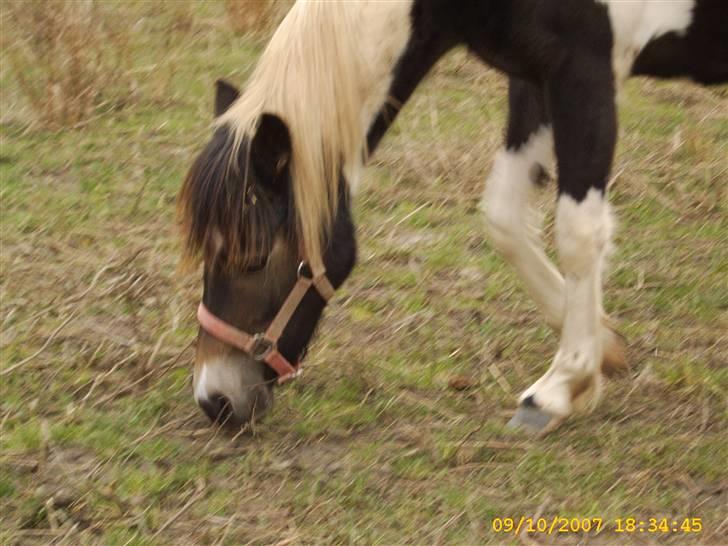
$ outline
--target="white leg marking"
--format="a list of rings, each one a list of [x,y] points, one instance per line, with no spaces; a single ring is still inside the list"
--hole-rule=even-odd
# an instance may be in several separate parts
[[[481,206],[486,216],[491,237],[496,247],[510,264],[515,267],[538,306],[545,315],[548,323],[560,330],[563,318],[563,279],[542,249],[543,245],[540,239],[541,220],[540,215],[531,205],[531,198],[534,186],[532,179],[535,170],[540,165],[548,170],[553,164],[553,141],[551,128],[545,126],[531,136],[528,142],[516,151],[502,150],[498,152],[493,168],[486,185]]]
[[[538,163],[548,170],[552,168],[554,160],[552,133],[549,127],[544,126],[532,136],[530,140],[517,151],[499,150],[485,188],[481,208],[485,213],[491,238],[497,249],[516,270],[528,291],[552,328],[561,331],[565,312],[565,283],[561,274],[544,252],[540,234],[540,215],[531,204],[531,198],[535,188],[532,179],[534,164]],[[604,326],[601,330],[602,341],[607,346],[617,346],[621,342],[608,327]]]
[[[522,394],[521,400],[531,396],[540,408],[554,415],[565,416],[572,412],[572,402],[579,385],[589,385],[591,402],[596,403],[599,386],[599,369],[603,354],[601,290],[601,274],[604,256],[609,244],[613,224],[608,204],[602,192],[592,188],[580,204],[565,194],[558,201],[556,220],[556,240],[565,276],[565,299],[566,307],[560,347],[550,368],[543,377]]]

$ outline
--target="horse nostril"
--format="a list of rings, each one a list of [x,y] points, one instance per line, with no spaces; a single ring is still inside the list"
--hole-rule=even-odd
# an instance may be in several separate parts
[[[232,415],[232,406],[228,398],[220,394],[215,394],[209,398],[198,401],[200,406],[211,421],[216,422],[219,424],[224,424],[229,420]]]
[[[233,414],[232,404],[230,403],[229,399],[221,395],[215,397],[219,406],[219,409],[217,418],[217,422],[221,424],[225,424],[229,421]]]

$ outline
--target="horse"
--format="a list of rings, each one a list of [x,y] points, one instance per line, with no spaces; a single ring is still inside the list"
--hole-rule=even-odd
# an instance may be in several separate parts
[[[262,54],[243,92],[222,81],[216,88],[214,133],[189,170],[178,201],[187,257],[204,262],[202,298],[198,309],[199,329],[193,377],[194,399],[212,421],[238,427],[265,414],[272,403],[274,386],[295,377],[327,302],[352,272],[358,253],[351,205],[363,166],[416,88],[436,62],[455,46],[465,46],[476,58],[509,76],[509,115],[503,148],[498,152],[484,191],[482,208],[493,244],[516,270],[550,326],[560,334],[559,347],[547,371],[520,396],[510,425],[532,432],[544,431],[576,412],[592,408],[600,398],[603,376],[626,368],[625,344],[602,307],[602,272],[614,225],[606,193],[618,134],[616,98],[620,85],[631,75],[688,79],[707,85],[728,82],[728,3],[723,0],[460,0],[422,0],[323,2],[299,0],[285,17]],[[530,193],[555,166],[557,175],[555,238],[560,270],[548,259],[530,217]]]

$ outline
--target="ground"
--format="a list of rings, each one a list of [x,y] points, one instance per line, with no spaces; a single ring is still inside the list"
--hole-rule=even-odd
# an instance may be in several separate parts
[[[301,379],[277,392],[274,410],[265,420],[235,436],[211,428],[191,397],[191,362],[201,275],[179,269],[180,245],[174,201],[187,168],[210,133],[213,81],[222,75],[242,85],[261,49],[261,38],[232,34],[222,3],[176,6],[141,2],[120,7],[130,19],[129,95],[72,127],[51,128],[37,123],[2,50],[1,253],[0,544],[342,544],[724,544],[728,542],[726,425],[728,270],[727,243],[728,89],[632,80],[620,96],[620,141],[610,196],[620,224],[606,288],[606,306],[629,343],[630,373],[608,382],[602,403],[592,414],[575,417],[547,437],[535,440],[504,429],[518,395],[546,369],[558,343],[513,274],[489,245],[478,204],[484,181],[501,140],[506,112],[506,79],[457,50],[441,62],[404,111],[372,161],[355,202],[361,261],[326,312]],[[600,535],[495,533],[494,517],[602,517],[606,528]],[[615,534],[615,518],[702,518],[701,533]],[[542,193],[549,227],[554,200],[554,181]]]

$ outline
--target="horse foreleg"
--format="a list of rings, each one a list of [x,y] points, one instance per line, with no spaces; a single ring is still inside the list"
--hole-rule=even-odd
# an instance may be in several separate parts
[[[552,83],[549,90],[555,149],[559,167],[559,197],[556,214],[556,243],[564,277],[562,307],[548,310],[546,316],[561,312],[561,338],[559,348],[548,371],[521,395],[519,408],[511,423],[541,429],[554,419],[564,418],[580,407],[595,405],[599,398],[601,383],[600,365],[603,361],[605,342],[610,342],[603,323],[601,271],[613,228],[605,193],[616,137],[616,120],[613,83],[610,66],[602,67],[591,60],[575,58]],[[551,283],[556,284],[556,277],[550,268]],[[595,71],[601,71],[599,78],[594,78]]]
[[[565,312],[565,284],[562,276],[543,250],[540,216],[531,203],[532,194],[547,172],[553,168],[554,159],[552,131],[540,90],[532,84],[511,77],[509,89],[509,121],[505,148],[498,152],[492,171],[486,184],[482,205],[494,246],[515,269],[551,327],[558,331],[562,329]],[[609,325],[607,316],[603,315],[600,333],[604,349],[602,371],[608,375],[626,368],[624,345],[622,338]]]

